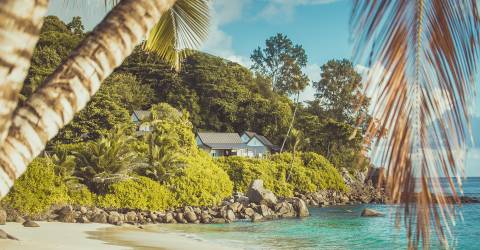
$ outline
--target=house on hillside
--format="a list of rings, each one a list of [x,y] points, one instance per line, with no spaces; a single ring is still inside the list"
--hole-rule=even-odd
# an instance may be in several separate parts
[[[267,138],[254,132],[247,131],[243,133],[241,137],[242,141],[246,144],[247,148],[247,156],[252,157],[263,157],[263,156],[278,152],[279,151],[277,146],[273,145]]]
[[[196,136],[196,142],[198,147],[209,153],[212,157],[231,156],[247,156],[246,148],[246,144],[243,142],[238,133],[225,133],[203,132],[198,132]]]
[[[152,127],[150,125],[149,121],[151,117],[151,112],[146,110],[134,110],[131,116],[131,118],[132,122],[136,125],[137,131],[136,130],[137,136],[139,136],[144,135],[144,134],[152,131]]]
[[[209,153],[212,157],[231,156],[254,157],[262,157],[277,152],[276,148],[268,139],[261,135],[251,132],[246,132],[241,136],[236,133],[226,133],[204,132],[198,132],[196,136],[196,142],[198,147]]]

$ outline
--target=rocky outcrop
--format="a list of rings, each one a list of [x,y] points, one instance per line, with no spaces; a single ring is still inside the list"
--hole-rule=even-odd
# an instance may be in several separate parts
[[[263,180],[257,179],[251,183],[247,193],[247,196],[250,202],[261,204],[263,203],[267,205],[274,205],[278,203],[277,197],[271,191],[264,188],[263,185]]]
[[[306,204],[304,200],[297,198],[295,200],[294,198],[293,206],[294,206],[297,217],[306,217],[310,215]]]
[[[364,217],[377,217],[384,216],[384,214],[378,211],[372,209],[366,208],[362,211],[361,216]]]
[[[37,223],[33,221],[28,220],[24,222],[23,225],[25,227],[40,227],[38,223],[37,225]]]

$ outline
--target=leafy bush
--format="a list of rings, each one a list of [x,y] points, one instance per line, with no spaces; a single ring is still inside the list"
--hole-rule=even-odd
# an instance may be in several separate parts
[[[62,178],[56,176],[54,170],[55,166],[51,160],[47,158],[37,158],[29,165],[26,171],[15,183],[9,194],[2,200],[2,204],[18,211],[22,214],[34,216],[39,215],[47,211],[52,205],[61,204],[67,204],[70,200],[67,186],[62,182]]]
[[[210,156],[203,152],[198,152],[200,153],[185,157],[182,160],[186,165],[183,170],[168,180],[167,183],[176,197],[176,199],[180,205],[204,206],[217,205],[225,198],[232,194],[233,185],[225,171],[216,164]]]
[[[105,208],[125,208],[147,210],[165,210],[166,208],[176,206],[170,192],[166,187],[157,182],[145,177],[133,177],[130,179],[124,180],[109,186],[107,194],[98,197],[98,205]]]
[[[219,158],[217,162],[227,172],[234,185],[234,190],[242,192],[246,192],[251,181],[255,179],[262,179],[266,188],[272,190],[276,195],[284,197],[289,197],[293,196],[294,192],[306,193],[321,190],[332,190],[345,191],[346,187],[340,174],[332,164],[322,156],[315,153],[298,153],[296,157],[292,160],[292,153],[279,154],[273,155],[266,159],[257,159],[238,157]]]
[[[188,118],[188,114],[181,112],[165,103],[160,103],[152,107],[152,119],[150,123],[152,130],[146,137],[145,141],[147,145],[147,150],[144,157],[143,167],[139,169],[138,173],[158,181],[164,183],[178,171],[182,171],[182,167],[186,164],[180,159],[184,156],[198,153],[198,151],[192,130],[192,125]]]
[[[312,181],[319,189],[323,190],[327,189],[341,191],[346,191],[347,187],[345,184],[341,175],[338,171],[327,159],[320,155],[312,152],[308,153],[303,153],[301,156],[303,163],[308,170],[309,168],[309,174]]]
[[[77,185],[68,188],[68,194],[70,198],[69,200],[71,204],[77,205],[88,206],[94,206],[96,201],[96,195],[89,190],[86,186],[81,184],[77,184]]]
[[[251,182],[256,179],[263,179],[265,188],[272,190],[277,195],[287,197],[293,195],[293,187],[285,181],[285,172],[278,172],[278,164],[267,159],[259,159],[234,156],[232,157],[227,157],[218,159],[218,163],[228,174],[234,185],[234,190],[246,193]]]
[[[86,185],[96,192],[103,193],[108,184],[124,179],[133,169],[137,161],[137,156],[135,151],[130,146],[134,140],[133,136],[125,135],[125,128],[121,127],[116,129],[100,139],[94,142],[89,142],[83,150],[79,152],[75,152],[76,160],[76,175],[81,178]]]

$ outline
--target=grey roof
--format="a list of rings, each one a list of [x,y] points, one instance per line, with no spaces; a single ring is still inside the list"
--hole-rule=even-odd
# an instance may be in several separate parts
[[[237,133],[226,133],[204,132],[198,132],[197,134],[200,139],[202,143],[211,148],[216,149],[236,149],[245,148],[246,146],[243,142],[240,137]]]
[[[262,135],[260,135],[254,132],[246,131],[245,133],[251,140],[254,136],[255,137],[266,146],[272,148],[274,146],[267,138]]]
[[[212,149],[243,149],[247,147],[246,144],[242,143],[241,144],[235,143],[208,143],[210,144],[205,144]]]
[[[133,113],[134,117],[135,115],[139,121],[146,120],[144,119],[150,118],[151,114],[151,111],[145,110],[134,110]]]

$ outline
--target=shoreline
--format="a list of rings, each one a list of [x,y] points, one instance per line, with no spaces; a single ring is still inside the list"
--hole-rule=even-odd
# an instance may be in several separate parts
[[[94,250],[123,250],[127,249],[144,250],[176,250],[187,249],[206,250],[235,249],[197,238],[192,235],[173,231],[167,228],[163,228],[159,232],[158,225],[146,225],[144,229],[140,229],[136,226],[130,225],[117,226],[105,224],[81,224],[54,222],[37,222],[41,227],[31,228],[22,226],[21,223],[10,222],[5,225],[0,226],[1,229],[18,238],[20,240],[0,240],[0,249],[27,250],[31,249],[40,250],[61,250],[65,249],[74,250],[81,250],[85,249]]]

